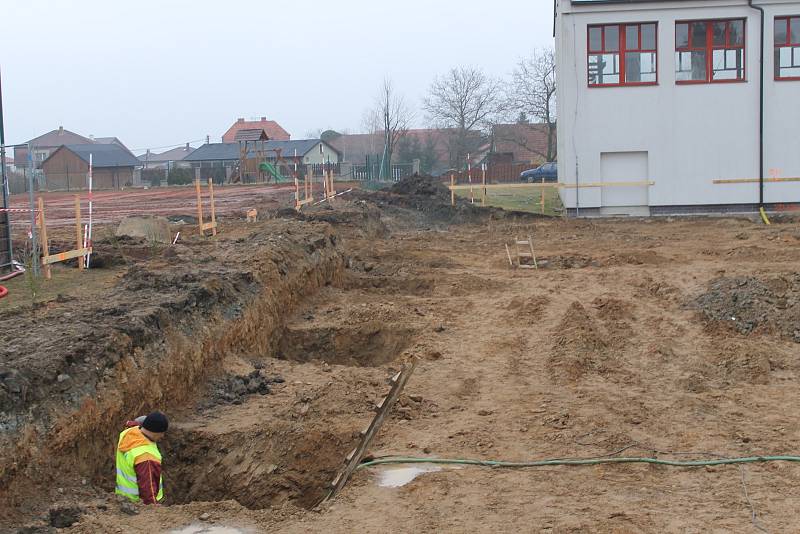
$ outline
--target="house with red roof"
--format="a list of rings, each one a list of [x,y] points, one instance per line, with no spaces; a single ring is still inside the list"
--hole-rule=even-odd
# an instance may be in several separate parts
[[[265,117],[261,117],[259,121],[247,121],[243,118],[238,118],[236,122],[231,126],[223,136],[223,143],[231,143],[235,142],[237,133],[241,130],[262,130],[266,133],[269,140],[278,141],[288,141],[292,138],[289,133],[275,121],[269,120]]]

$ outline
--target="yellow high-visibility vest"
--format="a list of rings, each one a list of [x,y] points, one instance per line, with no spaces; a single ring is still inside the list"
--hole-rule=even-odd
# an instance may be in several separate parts
[[[134,464],[136,457],[144,453],[147,453],[155,457],[160,462],[162,458],[161,454],[156,444],[152,442],[132,449],[124,453],[120,451],[120,445],[125,435],[136,427],[131,427],[120,433],[116,450],[116,486],[115,493],[125,496],[134,502],[140,501],[136,474]],[[159,490],[156,499],[160,502],[163,498],[163,475],[159,481]]]

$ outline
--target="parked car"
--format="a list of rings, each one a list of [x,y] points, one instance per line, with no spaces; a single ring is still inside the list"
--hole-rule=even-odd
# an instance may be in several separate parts
[[[535,182],[557,182],[558,178],[557,173],[557,162],[549,162],[551,163],[546,163],[537,168],[528,170],[521,173],[520,178],[521,181],[530,183]]]

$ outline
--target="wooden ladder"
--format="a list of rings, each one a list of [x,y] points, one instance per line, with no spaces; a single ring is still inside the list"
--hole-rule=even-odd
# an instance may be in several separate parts
[[[506,250],[509,262],[511,267],[531,269],[538,269],[532,236],[528,236],[527,239],[515,239],[514,243],[517,256],[517,264],[515,265],[512,259],[510,250],[508,244],[506,244]],[[528,259],[533,263],[527,263]],[[529,250],[524,250],[526,246]]]

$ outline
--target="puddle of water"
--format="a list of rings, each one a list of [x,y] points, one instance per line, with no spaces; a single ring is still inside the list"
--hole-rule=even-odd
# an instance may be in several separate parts
[[[402,487],[414,480],[418,476],[425,473],[436,472],[442,471],[442,467],[432,464],[414,464],[416,465],[405,467],[395,467],[385,469],[379,472],[378,485],[382,487]]]
[[[248,531],[230,527],[200,524],[196,524],[185,527],[181,529],[172,530],[167,534],[247,534]]]

